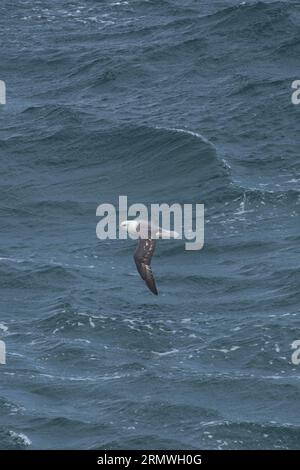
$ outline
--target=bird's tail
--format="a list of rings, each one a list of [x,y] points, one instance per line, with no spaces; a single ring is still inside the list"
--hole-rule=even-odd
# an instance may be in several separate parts
[[[171,231],[163,229],[159,229],[158,233],[156,234],[159,238],[166,239],[179,238],[179,234],[175,231]]]

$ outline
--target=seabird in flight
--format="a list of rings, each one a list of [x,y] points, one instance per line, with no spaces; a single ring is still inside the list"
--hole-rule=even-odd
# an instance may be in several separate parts
[[[142,220],[125,220],[119,226],[130,234],[138,237],[138,244],[134,254],[134,258],[137,269],[141,277],[145,282],[147,286],[153,294],[158,295],[154,276],[151,267],[151,261],[155,248],[157,238],[179,238],[178,232],[166,230]]]

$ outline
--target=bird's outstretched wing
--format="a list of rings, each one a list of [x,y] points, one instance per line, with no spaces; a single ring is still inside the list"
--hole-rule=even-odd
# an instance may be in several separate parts
[[[136,265],[138,271],[142,278],[145,282],[148,287],[153,294],[158,295],[158,291],[157,290],[155,281],[150,264],[151,262],[152,256],[154,252],[156,243],[154,239],[146,238],[148,239],[139,238],[138,245],[134,254],[134,258]]]

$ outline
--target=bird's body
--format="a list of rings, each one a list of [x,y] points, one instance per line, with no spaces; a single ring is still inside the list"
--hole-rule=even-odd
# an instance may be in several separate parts
[[[129,234],[130,235],[138,239],[138,244],[134,254],[134,258],[137,270],[149,289],[153,294],[158,295],[155,281],[151,267],[151,261],[155,248],[157,238],[178,238],[178,234],[175,232],[166,230],[142,220],[133,220],[131,221],[125,221],[121,223],[121,228],[126,229]]]

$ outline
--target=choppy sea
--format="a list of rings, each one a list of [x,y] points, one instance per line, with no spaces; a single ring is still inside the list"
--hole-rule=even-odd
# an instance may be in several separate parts
[[[300,339],[299,162],[299,108],[291,103],[291,83],[300,77],[300,1],[170,0],[38,0],[2,0],[0,7],[0,79],[6,82],[7,103],[0,106],[0,339],[6,343],[6,365],[0,365],[0,448],[7,449],[300,449],[300,365],[293,364],[291,344]],[[96,208],[101,202],[116,204],[120,195],[127,195],[129,202],[203,203],[205,207],[205,245],[201,251],[185,251],[182,241],[159,241],[152,265],[159,290],[158,298],[149,293],[136,271],[132,257],[134,240],[99,240],[96,236]]]

